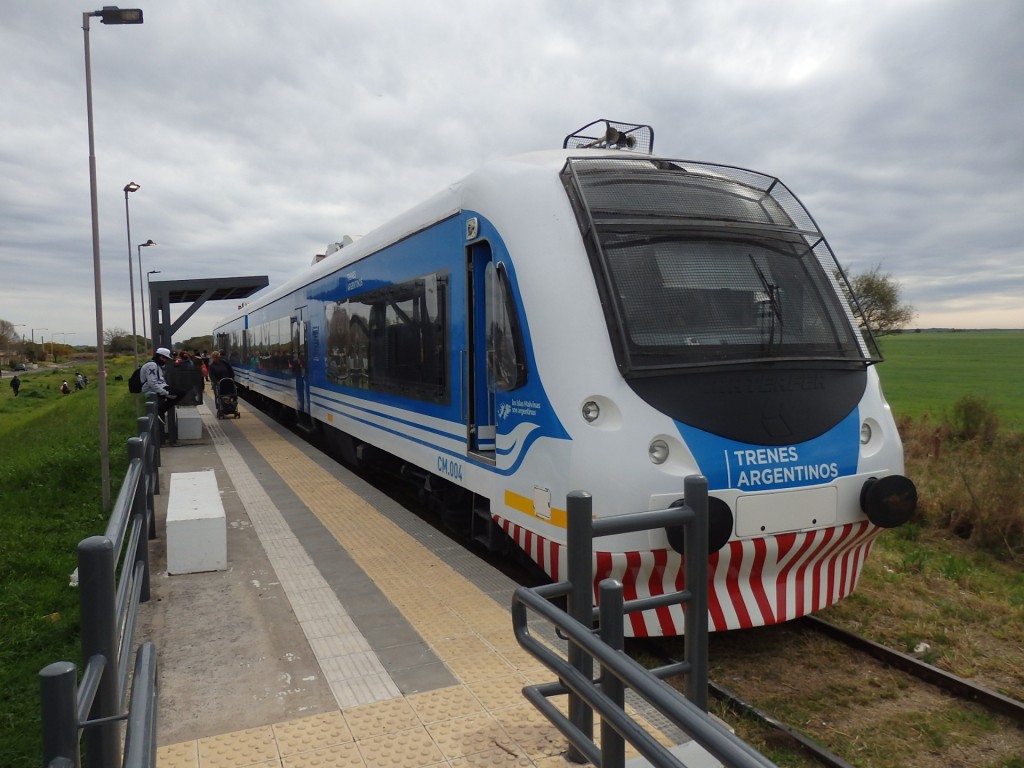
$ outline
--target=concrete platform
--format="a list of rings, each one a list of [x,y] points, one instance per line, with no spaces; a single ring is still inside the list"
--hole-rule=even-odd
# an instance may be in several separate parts
[[[143,605],[139,636],[156,641],[161,675],[158,765],[164,768],[370,766],[564,766],[565,739],[521,695],[523,685],[550,681],[553,677],[515,643],[508,609],[514,584],[379,491],[242,404],[243,418],[222,423],[201,405],[206,439],[163,450],[162,484],[175,471],[213,469],[222,492],[228,523],[228,568],[224,572],[165,577],[161,538],[154,546],[153,601]],[[637,716],[667,746],[681,740],[660,723]]]

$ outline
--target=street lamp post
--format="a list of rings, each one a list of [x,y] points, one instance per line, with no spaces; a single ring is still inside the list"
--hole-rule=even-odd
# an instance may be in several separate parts
[[[130,256],[131,241],[130,228],[129,197],[129,193],[137,191],[141,186],[134,182],[129,182],[124,188],[126,220],[129,274],[130,282],[130,295],[131,319],[133,342],[134,360],[135,368],[139,367],[137,338],[135,305],[134,300],[133,267]]]
[[[31,330],[30,337],[32,346],[33,362],[35,359],[35,349],[34,334],[36,330],[44,331],[49,329],[47,328],[42,328],[32,327]],[[43,359],[45,363],[45,346],[43,349]],[[41,340],[40,344],[43,345],[43,338],[41,333]]]
[[[83,23],[88,136],[92,240],[96,325],[98,398],[99,414],[99,445],[101,457],[102,495],[103,510],[108,511],[110,507],[110,485],[109,446],[103,330],[101,268],[98,214],[98,204],[92,99],[90,43],[89,39],[90,17],[99,16],[102,24],[143,24],[143,12],[139,9],[120,9],[115,6],[107,6],[101,10],[82,13]],[[105,747],[109,748],[111,742],[117,738],[116,726],[111,737],[107,726],[99,728],[104,734],[100,739],[103,746],[97,747],[101,758]]]
[[[140,280],[140,294],[143,325],[143,332],[144,342],[148,342],[146,326],[145,292],[143,289],[143,274],[141,260],[141,248],[153,246],[157,244],[151,239],[146,242],[137,245],[138,265]]]

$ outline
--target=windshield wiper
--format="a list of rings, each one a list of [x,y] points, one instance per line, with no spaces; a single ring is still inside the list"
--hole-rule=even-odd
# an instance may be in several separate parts
[[[767,338],[765,346],[765,352],[770,354],[775,344],[775,337],[776,325],[778,325],[779,335],[779,344],[782,340],[783,317],[779,297],[779,287],[768,280],[766,276],[752,255],[747,254],[765,292],[770,311],[766,333]]]

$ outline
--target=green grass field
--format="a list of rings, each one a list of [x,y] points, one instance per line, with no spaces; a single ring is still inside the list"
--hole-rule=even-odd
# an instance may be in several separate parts
[[[1001,428],[1010,431],[1024,431],[1024,331],[908,333],[884,337],[879,340],[886,361],[878,367],[885,395],[897,418],[909,417],[915,420],[927,414],[933,421],[940,420],[960,397],[969,394],[983,397],[991,403],[999,417]]]
[[[0,540],[0,696],[0,762],[5,766],[38,766],[41,759],[41,734],[38,672],[54,661],[69,660],[80,666],[78,591],[69,585],[69,576],[77,565],[77,544],[85,537],[103,533],[108,515],[102,509],[101,470],[98,440],[98,389],[93,382],[84,390],[65,396],[58,389],[63,378],[73,381],[74,367],[60,371],[39,371],[19,376],[23,382],[19,397],[15,398],[9,386],[13,373],[5,371],[0,383],[0,520],[4,532]],[[126,383],[114,381],[114,375],[128,375],[131,364],[113,364],[109,369],[108,402],[112,499],[116,496],[127,467],[127,438],[135,434],[135,413]],[[95,382],[95,364],[82,366],[81,371]]]

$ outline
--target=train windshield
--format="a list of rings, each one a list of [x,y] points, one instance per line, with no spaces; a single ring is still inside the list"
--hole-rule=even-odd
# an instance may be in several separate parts
[[[808,213],[779,181],[747,171],[688,163],[603,157],[598,160],[570,159],[563,177],[585,237],[621,367],[628,372],[743,363],[815,360],[862,366],[880,358],[869,333],[859,329],[845,297],[849,293],[835,258]]]

